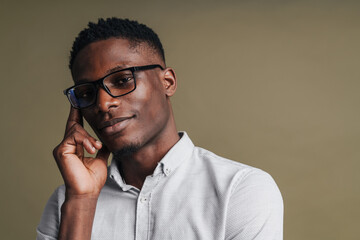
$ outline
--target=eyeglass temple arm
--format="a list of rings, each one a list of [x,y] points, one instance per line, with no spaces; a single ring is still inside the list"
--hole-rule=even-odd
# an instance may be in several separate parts
[[[133,68],[135,72],[136,71],[145,70],[152,69],[158,67],[162,70],[164,70],[164,69],[161,65],[155,64],[156,65],[151,65],[136,67]]]

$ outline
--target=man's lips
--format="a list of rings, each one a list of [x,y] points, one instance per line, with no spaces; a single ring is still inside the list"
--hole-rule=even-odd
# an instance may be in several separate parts
[[[128,116],[130,117],[125,117],[115,118],[108,121],[105,121],[99,124],[98,127],[99,131],[102,132],[109,134],[119,131],[125,126],[130,119],[134,118],[134,116]]]

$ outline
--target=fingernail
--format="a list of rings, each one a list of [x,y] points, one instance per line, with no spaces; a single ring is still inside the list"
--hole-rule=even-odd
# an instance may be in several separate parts
[[[95,152],[96,148],[95,150],[95,147],[92,147],[92,151]]]

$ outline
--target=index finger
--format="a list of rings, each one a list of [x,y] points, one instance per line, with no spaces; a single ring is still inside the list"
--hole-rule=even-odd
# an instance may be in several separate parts
[[[83,126],[83,120],[82,115],[79,109],[77,109],[71,106],[71,107],[68,119],[66,125],[65,135],[70,130],[72,126],[76,124],[81,124],[79,125]]]

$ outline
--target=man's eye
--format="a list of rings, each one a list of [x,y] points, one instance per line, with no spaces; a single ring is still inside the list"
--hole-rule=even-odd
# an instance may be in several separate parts
[[[123,78],[118,78],[113,80],[112,82],[112,86],[115,87],[126,87],[127,85],[132,83],[133,79],[133,77],[121,77]]]
[[[89,94],[85,92],[86,93],[82,93],[81,96],[82,98],[86,98],[89,97]]]
[[[119,84],[123,84],[129,81],[131,81],[131,78],[129,77],[127,77],[125,78],[120,79],[116,82]]]
[[[84,98],[82,99],[91,98],[93,97],[93,91],[80,91],[76,94],[78,98]]]

